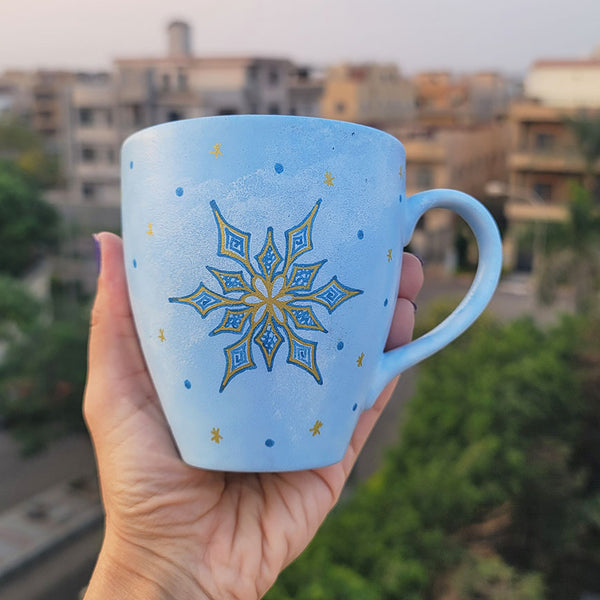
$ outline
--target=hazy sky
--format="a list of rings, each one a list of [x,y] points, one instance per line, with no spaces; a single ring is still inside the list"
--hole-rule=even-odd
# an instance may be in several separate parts
[[[409,74],[421,69],[444,68],[455,70],[496,69],[511,73],[523,73],[536,58],[585,57],[600,44],[600,0],[183,0],[0,0],[0,69],[42,67],[57,68],[108,69],[113,58],[120,56],[158,56],[166,52],[166,24],[173,19],[187,20],[193,26],[193,47],[197,55],[261,54],[287,57],[297,61],[321,65],[341,61],[393,61]]]

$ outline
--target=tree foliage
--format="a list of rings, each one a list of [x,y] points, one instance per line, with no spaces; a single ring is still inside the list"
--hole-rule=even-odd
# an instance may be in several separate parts
[[[568,207],[568,219],[563,223],[559,223],[548,226],[544,256],[538,284],[538,293],[542,301],[548,303],[554,300],[557,287],[561,284],[569,283],[574,286],[576,307],[579,312],[585,312],[598,308],[600,283],[600,210],[592,198],[591,193],[580,185],[574,184],[572,191],[572,197]]]
[[[5,426],[11,430],[20,442],[25,453],[30,453],[40,449],[50,440],[71,431],[83,431],[81,404],[86,374],[87,324],[87,314],[81,313],[68,319],[56,320],[48,324],[39,322],[28,331],[28,335],[10,345],[0,367],[0,412]]]
[[[548,332],[526,319],[505,325],[483,320],[450,347],[422,364],[415,398],[411,401],[398,443],[392,448],[381,470],[333,512],[309,550],[282,575],[268,599],[277,600],[297,597],[332,569],[347,568],[380,600],[442,598],[454,590],[455,598],[578,598],[584,590],[600,592],[600,415],[599,356],[590,336],[600,333],[600,326],[590,318],[568,318]],[[348,592],[349,600],[362,596]],[[330,598],[339,592],[331,587]]]
[[[14,123],[1,122],[0,127],[0,266],[0,415],[2,423],[18,436],[27,452],[39,449],[48,440],[69,430],[82,429],[81,402],[86,370],[87,312],[77,301],[73,302],[55,285],[52,296],[37,302],[29,293],[23,279],[38,261],[48,256],[59,241],[60,224],[57,212],[41,198],[40,188],[54,180],[53,161],[47,157],[38,138],[31,132]]]
[[[1,119],[0,124],[0,157],[13,163],[29,178],[42,188],[56,187],[61,181],[60,167],[57,156],[48,153],[44,146],[42,139],[32,130],[13,119]]]
[[[54,208],[41,199],[40,193],[34,182],[30,179],[15,165],[7,162],[0,162],[0,240],[0,273],[16,276],[21,276],[58,243],[58,216]]]

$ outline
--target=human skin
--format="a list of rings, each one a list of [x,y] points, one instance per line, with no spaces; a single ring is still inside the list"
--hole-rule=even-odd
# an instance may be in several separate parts
[[[198,469],[185,464],[179,457],[157,397],[137,339],[127,293],[121,240],[113,234],[103,233],[96,236],[101,248],[101,267],[90,330],[88,377],[84,401],[84,415],[95,449],[106,519],[104,542],[84,600],[139,600],[177,599],[250,600],[261,598],[275,581],[281,571],[303,551],[336,501],[366,440],[393,391],[396,381],[389,384],[371,409],[361,415],[346,454],[340,463],[319,469],[277,473],[226,473]],[[405,254],[393,321],[386,348],[401,346],[411,339],[415,314],[414,302],[423,282],[422,264],[414,255]]]

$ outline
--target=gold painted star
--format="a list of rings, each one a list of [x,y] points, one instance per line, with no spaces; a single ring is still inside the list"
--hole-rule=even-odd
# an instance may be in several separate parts
[[[162,343],[163,342],[166,340],[166,339],[164,335],[164,331],[163,329],[159,329],[159,336],[158,336]]]
[[[360,354],[356,361],[357,367],[361,367],[363,366],[364,352]]]
[[[333,179],[335,179],[335,176],[332,176],[331,172],[327,171],[325,174],[324,184],[325,182],[327,186],[334,186]]]
[[[220,435],[220,428],[212,428],[211,433],[211,441],[215,442],[215,443],[219,444],[220,442],[223,438],[224,437]]]
[[[312,432],[313,437],[321,434],[320,428],[324,425],[323,424],[320,420],[316,420],[315,424],[311,429],[310,427],[309,431]]]
[[[209,151],[209,153],[211,153],[215,155],[215,158],[222,155],[223,154],[220,149],[222,144],[220,143],[216,143],[213,150]]]
[[[145,232],[150,236],[154,235],[153,234],[152,223],[148,223],[148,230]]]
[[[387,256],[388,263],[392,261],[392,249],[388,249]]]
[[[401,178],[403,175],[403,166],[400,166],[399,170],[399,174]]]

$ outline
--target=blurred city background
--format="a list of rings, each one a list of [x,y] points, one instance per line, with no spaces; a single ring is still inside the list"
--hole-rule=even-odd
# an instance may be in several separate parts
[[[97,271],[91,233],[120,228],[120,145],[133,131],[162,122],[203,116],[257,113],[313,116],[358,122],[385,130],[405,143],[407,195],[429,188],[456,188],[479,198],[490,209],[502,231],[505,266],[502,281],[487,313],[468,333],[438,355],[404,374],[394,397],[359,460],[340,503],[305,554],[287,570],[267,597],[273,600],[378,600],[437,599],[600,600],[600,4],[595,0],[507,2],[420,2],[417,8],[405,2],[246,2],[174,2],[166,8],[154,3],[103,3],[93,7],[67,0],[4,2],[0,19],[0,597],[4,600],[76,600],[89,579],[102,539],[103,522],[93,453],[80,412],[85,379],[87,330]],[[421,219],[409,248],[425,261],[426,282],[418,301],[417,335],[432,327],[454,308],[470,286],[477,263],[477,249],[469,229],[451,213],[436,209]]]

